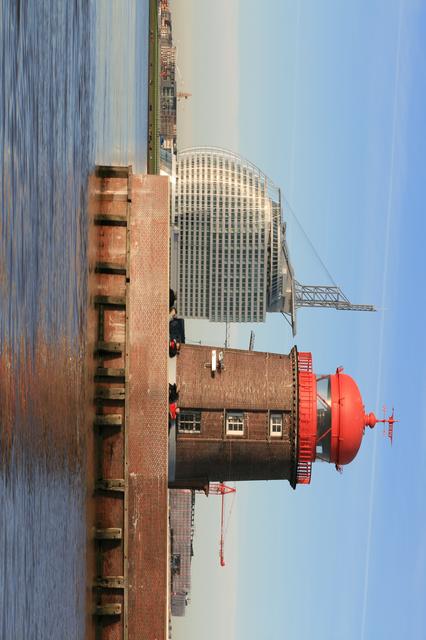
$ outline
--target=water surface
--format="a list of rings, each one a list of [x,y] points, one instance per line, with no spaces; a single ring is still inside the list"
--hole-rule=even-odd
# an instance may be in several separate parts
[[[88,249],[87,182],[96,162],[133,163],[138,171],[146,167],[147,2],[117,2],[78,0],[36,0],[29,2],[3,0],[0,7],[0,150],[1,154],[0,187],[0,498],[2,513],[0,529],[0,637],[9,640],[85,638],[87,618],[86,550],[87,456],[91,409],[87,323],[88,298]]]

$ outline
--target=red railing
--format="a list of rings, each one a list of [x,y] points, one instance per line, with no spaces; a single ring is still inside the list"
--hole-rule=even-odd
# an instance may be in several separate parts
[[[309,484],[311,478],[312,462],[315,458],[316,434],[316,384],[315,377],[312,371],[312,355],[308,352],[300,352],[298,355],[298,396],[299,400],[298,448],[297,483],[302,484]]]
[[[299,461],[297,468],[297,484],[310,484],[311,479],[312,463],[310,462],[303,462]]]
[[[305,372],[312,373],[312,354],[309,352],[298,352],[298,369],[299,373],[301,372]]]

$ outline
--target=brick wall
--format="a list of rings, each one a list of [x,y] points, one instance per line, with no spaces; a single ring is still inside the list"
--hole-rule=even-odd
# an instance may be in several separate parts
[[[176,481],[207,478],[211,481],[234,480],[291,479],[295,465],[293,440],[294,406],[294,370],[291,356],[238,350],[223,350],[223,369],[213,375],[211,369],[211,347],[192,345],[183,345],[177,360],[177,381],[179,389],[179,403],[181,410],[192,409],[201,411],[201,433],[178,433],[176,449]],[[226,434],[226,410],[244,411],[244,433],[230,436]],[[283,419],[282,435],[278,437],[270,435],[270,411],[280,411]]]
[[[180,406],[212,408],[227,408],[260,410],[265,409],[283,410],[291,406],[293,387],[293,376],[290,356],[232,349],[222,349],[224,356],[224,370],[212,377],[211,372],[211,355],[212,347],[196,345],[183,345],[177,363],[177,380],[180,391]],[[221,349],[216,349],[218,354]]]
[[[90,317],[96,337],[96,431],[95,479],[124,479],[124,490],[112,492],[98,487],[95,499],[94,530],[119,529],[123,532],[116,540],[95,540],[96,557],[94,603],[96,607],[96,638],[104,640],[166,640],[168,632],[168,575],[169,571],[167,463],[168,441],[168,399],[167,376],[168,348],[168,300],[169,196],[168,179],[157,176],[131,176],[127,178],[92,178],[92,213],[96,221],[92,243],[95,247],[91,283],[91,296],[116,296],[127,302],[119,307],[103,298],[95,298],[96,316]],[[98,424],[105,414],[122,415],[121,424],[112,427]],[[99,586],[101,578],[124,577],[123,585],[117,587]],[[121,605],[121,612],[114,615],[98,612],[102,607],[112,603]],[[116,389],[125,390],[125,398],[106,398],[104,393]],[[106,343],[120,343],[118,355],[99,347]],[[111,264],[126,268],[126,275],[111,274]],[[114,217],[117,224],[105,219],[105,215]],[[115,375],[105,373],[108,368]]]
[[[129,516],[128,549],[128,640],[161,640],[167,637],[168,617],[167,597],[168,587],[168,497],[167,493],[168,411],[167,364],[168,350],[168,304],[169,196],[168,179],[157,176],[133,176],[132,181],[132,204],[130,224],[130,279],[128,313],[129,338],[128,439]]]

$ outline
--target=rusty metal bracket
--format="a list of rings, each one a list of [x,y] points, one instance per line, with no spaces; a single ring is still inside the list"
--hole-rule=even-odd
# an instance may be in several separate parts
[[[96,529],[95,534],[95,538],[98,540],[122,540],[122,528],[104,528],[102,529]]]
[[[93,585],[95,588],[118,589],[124,589],[126,585],[125,586],[125,581],[123,576],[106,576],[104,577],[97,577],[94,581]]]
[[[113,491],[123,493],[125,490],[125,483],[124,479],[101,479],[96,482],[95,487],[96,490],[105,491]]]
[[[107,604],[101,605],[96,606],[95,613],[98,616],[114,616],[121,615],[121,610],[122,608],[120,603],[111,603]]]
[[[94,421],[94,425],[99,427],[108,426],[122,426],[123,422],[123,416],[120,414],[96,414]]]

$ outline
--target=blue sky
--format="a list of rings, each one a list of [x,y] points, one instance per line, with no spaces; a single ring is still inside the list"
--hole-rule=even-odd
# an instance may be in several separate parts
[[[204,144],[228,147],[256,163],[281,189],[331,274],[353,302],[377,304],[379,314],[300,310],[296,345],[313,353],[316,372],[332,372],[340,365],[358,381],[367,409],[381,412],[382,404],[393,405],[400,421],[392,449],[379,430],[367,432],[359,455],[340,477],[331,465],[315,464],[311,486],[292,491],[286,482],[239,484],[226,543],[227,567],[218,567],[219,507],[214,498],[197,500],[193,598],[185,620],[175,623],[176,639],[319,639],[425,638],[426,632],[424,605],[426,592],[425,495],[426,414],[422,400],[426,384],[424,329],[425,224],[426,144],[426,4],[414,1],[374,0],[354,2],[327,1],[243,0],[173,0],[181,89],[192,92],[192,97],[180,106],[179,147]],[[287,210],[290,248],[299,280],[328,285],[329,280]],[[288,351],[292,343],[290,331],[281,318],[271,316],[265,325],[255,326],[257,350]],[[223,328],[197,323],[190,328],[194,338],[223,340]],[[233,346],[246,347],[251,327],[233,328]]]

